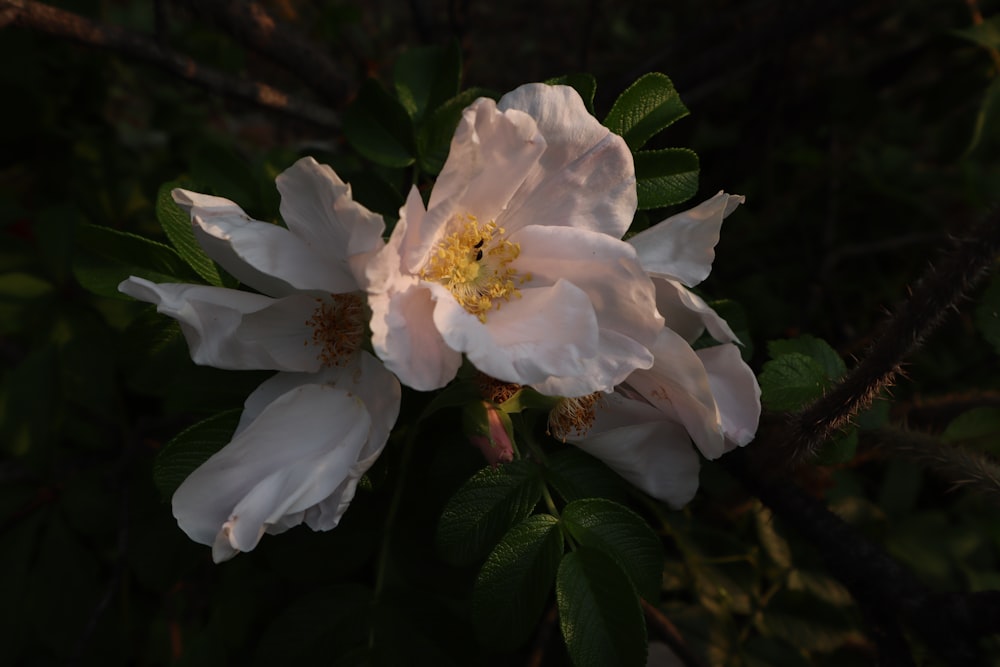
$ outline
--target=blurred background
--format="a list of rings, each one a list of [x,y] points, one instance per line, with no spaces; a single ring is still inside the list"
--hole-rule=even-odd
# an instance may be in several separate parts
[[[542,639],[516,653],[494,654],[475,644],[460,601],[474,574],[437,563],[429,535],[443,499],[480,463],[460,435],[428,443],[407,482],[414,515],[396,541],[400,598],[393,612],[365,624],[356,611],[363,606],[388,495],[378,488],[361,492],[339,528],[324,535],[298,528],[220,566],[181,533],[151,478],[156,453],[173,435],[214,412],[238,406],[263,376],[193,367],[182,343],[160,334],[168,324],[140,305],[87,291],[75,277],[102,260],[78,230],[86,222],[165,241],[153,211],[159,187],[172,180],[231,198],[260,220],[277,217],[274,176],[304,154],[334,165],[362,202],[393,218],[408,183],[355,157],[340,130],[340,116],[367,76],[387,82],[400,52],[458,41],[464,61],[463,84],[500,94],[526,82],[586,71],[597,76],[596,115],[602,119],[619,93],[644,72],[669,75],[692,114],[659,136],[657,147],[688,146],[701,156],[700,192],[690,205],[722,190],[747,195],[747,203],[726,221],[711,278],[699,288],[704,296],[736,302],[727,314],[746,337],[748,357],[757,372],[767,359],[766,341],[808,333],[825,339],[851,363],[870,341],[875,326],[944,245],[995,206],[1000,188],[1000,2],[971,0],[867,1],[691,0],[673,2],[412,0],[364,2],[261,1],[262,15],[231,2],[92,0],[45,5],[0,0],[0,566],[0,661],[9,665],[335,664],[528,664]],[[875,654],[864,619],[809,544],[783,527],[719,468],[708,465],[699,497],[685,511],[655,515],[668,555],[661,608],[710,665],[874,665]],[[939,592],[999,589],[1000,521],[991,502],[863,443],[849,464],[808,468],[799,480]],[[974,321],[983,288],[915,356],[877,419],[968,442],[996,455],[1000,450],[1000,384],[996,354]],[[220,82],[264,82],[295,101],[283,111],[222,93]],[[323,62],[313,59],[305,40],[261,43],[242,23],[265,15],[318,48]],[[218,76],[205,86],[172,72],[164,54],[181,54]],[[352,637],[371,631],[395,639],[395,653],[368,657]],[[543,664],[565,664],[559,646],[552,646]],[[653,211],[646,221],[657,222],[672,211]]]

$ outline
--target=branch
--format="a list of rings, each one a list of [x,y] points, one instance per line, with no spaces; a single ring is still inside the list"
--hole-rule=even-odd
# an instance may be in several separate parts
[[[769,434],[769,447],[757,447],[760,458],[758,465],[770,467],[778,462],[791,467],[813,456],[821,445],[849,423],[855,415],[867,408],[878,394],[894,382],[904,358],[918,347],[923,341],[957,305],[990,269],[1000,251],[1000,209],[992,211],[966,238],[956,240],[954,248],[940,262],[938,267],[931,265],[911,289],[909,297],[883,325],[867,355],[845,378],[824,396],[797,413],[790,415],[787,421]]]
[[[979,638],[998,632],[1000,613],[1000,592],[961,594],[932,594],[911,573],[879,547],[825,507],[821,501],[805,493],[787,478],[773,482],[757,477],[748,466],[746,450],[736,450],[722,459],[723,466],[738,478],[749,492],[756,496],[790,527],[812,543],[825,560],[829,570],[851,593],[870,619],[889,621],[885,626],[868,629],[877,636],[884,635],[890,640],[877,642],[886,660],[899,649],[898,632],[893,626],[897,619],[907,624],[918,638],[951,665],[958,667],[983,665]]]
[[[260,82],[232,79],[217,71],[203,67],[190,58],[161,46],[149,37],[114,26],[100,24],[75,14],[40,3],[23,0],[0,0],[0,28],[13,25],[134,57],[140,60],[156,65],[173,74],[203,87],[230,97],[243,100],[326,129],[338,128],[339,124],[336,115],[326,108],[290,97],[282,91]]]
[[[177,4],[183,5],[195,14],[211,21],[249,48],[279,64],[311,87],[333,106],[342,105],[347,97],[348,87],[340,69],[327,54],[296,31],[277,21],[258,3],[233,0],[172,0]]]
[[[896,428],[881,428],[864,435],[873,439],[878,446],[926,467],[953,483],[953,489],[964,488],[982,495],[993,503],[1000,504],[1000,465],[987,456],[960,445],[949,445],[930,435]]]

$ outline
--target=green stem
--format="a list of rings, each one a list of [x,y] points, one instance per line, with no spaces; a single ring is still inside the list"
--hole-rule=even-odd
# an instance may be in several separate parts
[[[393,494],[382,531],[383,539],[378,558],[377,572],[374,589],[374,599],[378,599],[384,585],[388,567],[392,531],[394,523],[400,507],[405,478],[401,475],[394,488]],[[409,470],[409,465],[412,457],[413,447],[419,428],[414,424],[406,437],[399,459],[399,470],[404,471]]]

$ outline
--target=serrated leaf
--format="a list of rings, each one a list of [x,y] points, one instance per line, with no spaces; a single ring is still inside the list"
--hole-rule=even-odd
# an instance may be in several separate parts
[[[802,354],[815,360],[823,369],[829,379],[836,380],[846,373],[847,369],[845,363],[838,353],[825,341],[810,335],[802,335],[793,339],[785,339],[769,341],[767,345],[769,354],[773,358],[777,358],[783,355],[794,353]]]
[[[637,183],[638,209],[643,210],[668,206],[681,203],[691,198],[698,191],[699,161],[697,154],[686,148],[669,148],[660,150],[641,151],[634,154],[634,159]]]
[[[425,115],[456,95],[459,91],[461,68],[461,54],[457,42],[453,41],[446,46],[439,45],[412,49],[401,54],[397,60],[393,72],[393,79],[397,97],[402,106],[413,120],[415,124],[419,124]]]
[[[639,78],[618,97],[604,121],[604,125],[624,138],[630,149],[634,151],[641,147],[653,136],[677,120],[690,113],[681,100],[671,81],[666,75],[659,73],[649,73]]]
[[[599,497],[615,501],[624,501],[629,497],[628,486],[623,479],[598,459],[577,448],[573,447],[555,452],[549,456],[544,472],[546,480],[567,503],[586,498]]]
[[[156,201],[156,216],[158,221],[180,257],[199,275],[211,285],[220,287],[223,283],[216,266],[198,243],[193,232],[190,216],[173,201],[171,191],[176,187],[180,187],[180,182],[173,181],[163,184],[159,189]]]
[[[631,510],[615,502],[598,498],[587,498],[569,503],[562,512],[561,519],[567,531],[579,544],[600,550],[612,557],[629,577],[640,595],[648,601],[655,603],[659,597],[664,557],[660,541],[646,522]]]
[[[629,579],[612,557],[596,549],[583,546],[565,556],[559,566],[556,581],[556,595],[562,633],[569,654],[575,667],[642,667],[646,664],[647,650],[646,626],[639,598]]]
[[[478,575],[472,595],[473,620],[479,639],[485,644],[500,650],[512,650],[522,644],[535,630],[549,596],[563,550],[563,541],[558,518],[547,514],[532,515],[509,530],[489,555]]]
[[[575,74],[565,75],[546,80],[545,83],[552,85],[565,85],[574,88],[580,95],[584,103],[587,110],[593,115],[594,109],[593,103],[597,85],[594,75],[583,73]]]
[[[532,461],[520,460],[494,468],[486,467],[466,482],[447,503],[439,520],[435,543],[445,559],[456,565],[473,564],[488,554],[504,534],[514,525],[529,515],[541,496],[542,484],[539,468]]]
[[[797,409],[821,396],[829,383],[825,370],[812,358],[800,353],[789,353],[765,363],[759,379],[762,394],[761,399],[766,409],[774,411],[789,411]]]
[[[220,413],[195,424],[183,431],[168,442],[160,451],[153,464],[153,480],[164,499],[169,500],[179,485],[199,466],[230,441],[237,425],[242,410],[236,409]]]
[[[124,299],[130,298],[118,292],[117,285],[131,275],[142,277],[155,282],[199,282],[199,277],[178,254],[175,250],[166,245],[133,234],[95,225],[81,224],[78,228],[78,240],[81,247],[73,266],[74,276],[83,287],[99,295]]]
[[[362,85],[357,97],[345,111],[343,118],[345,136],[354,148],[362,155],[373,162],[389,167],[406,167],[414,162],[416,151],[413,124],[406,110],[397,99],[386,92],[376,81],[368,79]]]
[[[989,285],[983,294],[974,314],[976,327],[984,338],[992,345],[998,354],[1000,354],[1000,275],[993,277]]]
[[[449,153],[451,141],[464,109],[476,99],[488,95],[486,89],[472,88],[464,91],[435,108],[419,127],[416,138],[421,170],[428,174],[435,175],[439,173],[445,162]]]

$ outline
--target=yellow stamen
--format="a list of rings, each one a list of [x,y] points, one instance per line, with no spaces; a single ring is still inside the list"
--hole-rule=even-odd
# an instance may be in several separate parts
[[[571,436],[581,437],[586,435],[593,425],[595,418],[595,407],[603,394],[598,392],[575,398],[563,398],[550,412],[548,420],[548,434],[564,442]]]
[[[422,279],[438,282],[448,288],[462,307],[485,323],[490,310],[499,309],[502,303],[521,296],[518,286],[532,279],[530,274],[519,275],[510,265],[519,255],[520,246],[503,238],[506,230],[497,226],[493,220],[481,225],[475,216],[467,214],[456,218],[450,223],[455,230],[443,238],[432,252],[420,275]]]
[[[311,340],[304,341],[304,345],[313,344],[319,348],[318,358],[325,367],[343,366],[361,346],[363,339],[365,322],[364,303],[360,293],[346,293],[344,294],[332,294],[327,298],[316,298],[317,306],[311,318],[304,323],[313,329]]]

